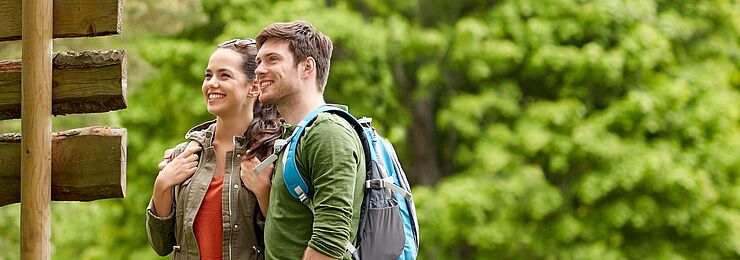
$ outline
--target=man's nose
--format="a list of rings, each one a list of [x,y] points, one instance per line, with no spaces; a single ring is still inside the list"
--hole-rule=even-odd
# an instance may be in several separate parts
[[[256,75],[258,76],[257,79],[261,78],[259,76],[261,75],[265,75],[267,72],[264,63],[259,63],[259,64],[255,70]]]

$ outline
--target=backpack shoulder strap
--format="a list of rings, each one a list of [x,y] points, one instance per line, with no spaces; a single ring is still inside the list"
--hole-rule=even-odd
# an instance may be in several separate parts
[[[311,199],[312,195],[307,192],[309,191],[307,183],[300,174],[296,161],[296,153],[298,142],[306,127],[315,120],[318,114],[326,112],[338,115],[351,124],[361,138],[361,140],[365,140],[362,127],[358,121],[350,114],[346,111],[330,106],[321,106],[308,114],[299,124],[287,141],[287,150],[283,158],[283,174],[286,187],[291,196],[300,201],[311,209],[313,208]],[[363,147],[367,150],[365,141],[363,141]],[[366,150],[366,156],[368,155]]]

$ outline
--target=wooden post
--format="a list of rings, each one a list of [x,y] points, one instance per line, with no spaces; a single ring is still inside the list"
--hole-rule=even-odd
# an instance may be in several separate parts
[[[22,139],[21,186],[21,259],[50,259],[50,242],[51,224],[50,219],[51,205],[51,106],[52,88],[51,84],[52,74],[52,32],[53,0],[24,0],[22,6],[23,17],[22,22],[23,39],[22,48],[22,136],[26,137]]]
[[[0,41],[23,39],[22,62],[0,61],[0,120],[21,117],[23,139],[18,134],[0,135],[0,206],[21,201],[21,229],[20,259],[50,259],[51,213],[51,199],[84,201],[125,196],[126,130],[95,127],[66,131],[51,137],[51,115],[103,112],[126,108],[126,71],[125,51],[68,53],[58,53],[52,60],[52,38],[61,38],[121,34],[123,0],[0,0]],[[53,163],[58,171],[52,176]],[[60,149],[52,151],[54,145]]]

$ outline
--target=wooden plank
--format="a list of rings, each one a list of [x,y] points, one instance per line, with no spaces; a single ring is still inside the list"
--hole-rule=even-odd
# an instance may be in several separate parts
[[[53,0],[53,38],[87,37],[120,34],[122,26],[123,0]],[[0,5],[0,37],[0,41],[21,40],[22,24],[22,0],[1,0]]]
[[[58,115],[89,113],[97,113],[127,108],[126,87],[126,52],[121,50],[107,51],[62,52],[54,54],[53,62],[52,91],[52,115]],[[0,120],[20,118],[21,114],[21,60],[0,61]]]
[[[88,201],[107,198],[121,198],[125,197],[126,181],[126,129],[122,128],[96,127],[87,127],[53,134],[52,141],[51,172],[51,198],[55,201]],[[17,134],[0,134],[0,206],[20,202],[20,178],[21,136]]]

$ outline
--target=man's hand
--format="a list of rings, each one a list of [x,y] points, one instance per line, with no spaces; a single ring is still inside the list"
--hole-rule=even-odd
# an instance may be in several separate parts
[[[164,151],[163,159],[158,165],[159,170],[161,171],[172,159],[172,153],[174,152],[174,148],[171,148]]]
[[[330,257],[316,251],[309,247],[308,246],[304,252],[303,260],[334,260],[335,258]]]

